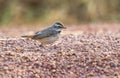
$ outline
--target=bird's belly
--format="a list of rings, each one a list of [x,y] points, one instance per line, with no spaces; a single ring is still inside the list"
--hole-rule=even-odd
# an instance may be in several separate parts
[[[55,36],[46,37],[41,39],[37,39],[44,44],[49,44],[54,42],[59,38],[56,34]]]

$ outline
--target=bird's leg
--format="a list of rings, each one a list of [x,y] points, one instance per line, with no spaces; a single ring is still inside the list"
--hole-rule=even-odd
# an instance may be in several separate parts
[[[41,44],[40,42],[39,47],[44,47],[42,42]]]

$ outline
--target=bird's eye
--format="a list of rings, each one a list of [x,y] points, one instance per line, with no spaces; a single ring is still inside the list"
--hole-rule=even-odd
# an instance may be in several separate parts
[[[56,24],[55,27],[56,28],[61,28],[61,25]]]
[[[54,27],[60,29],[58,28],[63,28],[63,25],[61,23],[57,22],[54,24]]]

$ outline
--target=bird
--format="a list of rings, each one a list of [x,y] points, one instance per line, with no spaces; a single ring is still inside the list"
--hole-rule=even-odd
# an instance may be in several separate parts
[[[56,41],[57,40],[58,40],[60,34],[63,29],[66,29],[66,27],[64,27],[64,25],[60,22],[56,22],[49,27],[40,31],[39,31],[32,35],[25,35],[21,37],[28,38],[40,41],[42,45],[43,44],[50,44]]]

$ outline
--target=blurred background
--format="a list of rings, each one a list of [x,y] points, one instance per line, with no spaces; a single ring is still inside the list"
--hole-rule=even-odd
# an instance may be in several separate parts
[[[78,24],[83,23],[100,22],[120,22],[120,0],[0,0],[0,26],[5,25],[9,26],[10,25],[31,25],[44,24],[48,24],[48,25],[56,21],[61,21],[66,24]]]

